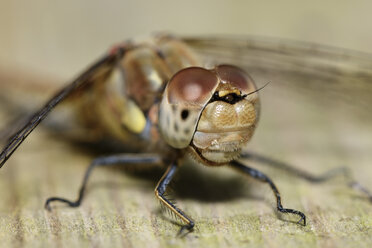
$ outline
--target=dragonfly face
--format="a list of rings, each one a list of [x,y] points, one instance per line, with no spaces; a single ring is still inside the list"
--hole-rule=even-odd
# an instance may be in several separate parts
[[[166,89],[160,106],[159,119],[159,129],[165,141],[174,148],[187,148],[199,162],[208,165],[220,165],[235,159],[239,154],[242,148],[252,136],[259,117],[259,103],[255,85],[252,79],[243,71],[235,66],[227,65],[221,65],[211,70],[195,67],[187,68],[177,73],[170,81]]]

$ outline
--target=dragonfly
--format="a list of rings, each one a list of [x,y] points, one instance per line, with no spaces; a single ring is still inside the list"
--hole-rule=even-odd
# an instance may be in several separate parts
[[[45,203],[45,209],[50,210],[53,202],[62,202],[71,207],[77,207],[81,205],[89,177],[95,168],[108,165],[159,164],[164,165],[167,169],[155,188],[155,194],[162,205],[173,213],[183,224],[178,234],[193,230],[196,222],[167,197],[166,191],[176,172],[188,157],[195,163],[211,167],[227,166],[269,185],[274,194],[277,211],[298,216],[298,224],[306,225],[306,215],[301,211],[283,206],[278,188],[271,178],[264,173],[248,165],[244,159],[254,160],[282,168],[311,182],[323,182],[339,175],[346,175],[348,185],[364,194],[372,202],[372,194],[364,187],[350,176],[350,171],[342,167],[327,172],[322,175],[315,176],[284,163],[247,151],[243,149],[254,134],[260,117],[261,101],[261,91],[265,91],[264,86],[257,88],[255,80],[271,82],[267,88],[273,87],[275,95],[288,90],[304,95],[309,91],[317,93],[311,95],[311,100],[323,105],[338,104],[345,108],[350,108],[352,118],[368,120],[372,117],[366,108],[371,102],[372,56],[357,52],[293,41],[287,41],[250,37],[239,38],[213,37],[177,37],[169,35],[158,35],[144,41],[127,41],[113,46],[103,57],[86,69],[83,73],[53,96],[41,109],[36,112],[10,138],[0,154],[0,167],[2,167],[27,137],[49,114],[60,103],[69,100],[73,101],[79,119],[84,126],[95,131],[97,137],[108,136],[120,141],[126,149],[123,153],[95,158],[86,170],[77,200],[71,200],[61,197],[49,197]],[[332,92],[337,98],[328,99],[327,92]],[[200,57],[207,58],[203,62]]]

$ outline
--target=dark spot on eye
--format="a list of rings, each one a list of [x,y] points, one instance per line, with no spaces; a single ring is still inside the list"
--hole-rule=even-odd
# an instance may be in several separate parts
[[[166,117],[166,126],[169,127],[170,125],[170,118],[168,114]]]
[[[177,106],[175,105],[171,105],[172,110],[175,114],[177,110]]]
[[[182,110],[181,115],[182,120],[186,120],[189,114],[189,111],[187,110]]]
[[[177,123],[174,123],[174,129],[177,133],[178,132],[179,128]]]

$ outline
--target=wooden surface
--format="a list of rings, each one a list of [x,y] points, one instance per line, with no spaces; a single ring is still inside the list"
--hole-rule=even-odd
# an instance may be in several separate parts
[[[182,238],[175,237],[180,227],[160,212],[160,207],[154,196],[153,190],[162,173],[160,169],[137,173],[127,173],[119,168],[101,168],[96,170],[89,183],[87,195],[81,207],[73,209],[56,203],[51,213],[43,209],[45,198],[52,196],[75,198],[87,165],[97,154],[73,145],[42,129],[37,129],[0,171],[0,247],[359,247],[370,247],[372,243],[372,204],[360,195],[345,186],[342,177],[323,184],[314,185],[277,169],[254,163],[248,163],[270,175],[281,191],[284,206],[301,210],[307,215],[308,225],[303,227],[276,215],[274,198],[269,188],[261,183],[243,176],[227,168],[208,168],[192,165],[184,165],[177,175],[173,188],[173,194],[180,208],[184,209],[196,222],[195,231]],[[274,93],[267,90],[263,97],[263,113],[258,130],[247,149],[293,164],[298,167],[317,174],[340,165],[348,166],[361,183],[372,190],[371,171],[371,157],[372,137],[369,124],[357,121],[342,122],[325,113],[333,111],[324,109],[303,109],[307,100],[293,98],[289,101],[281,101],[277,98],[270,98]]]

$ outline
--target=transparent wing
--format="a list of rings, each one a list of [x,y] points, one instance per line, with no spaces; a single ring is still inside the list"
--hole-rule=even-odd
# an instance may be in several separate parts
[[[372,55],[359,52],[308,43],[277,39],[268,39],[253,37],[238,38],[220,37],[194,38],[185,36],[184,40],[211,63],[231,63],[245,68],[253,77],[259,85],[270,82],[269,86],[267,91],[275,92],[277,96],[282,96],[291,92],[300,95],[316,104],[326,106],[330,109],[347,108],[353,116],[372,119],[372,112],[368,109],[372,102]]]
[[[372,187],[370,180],[372,156],[372,55],[360,52],[302,42],[297,42],[285,40],[250,37],[239,38],[221,37],[196,38],[185,37],[184,40],[205,59],[207,64],[230,63],[242,67],[249,72],[259,87],[270,81],[269,85],[260,91],[261,107],[261,118],[255,135],[247,147],[250,151],[293,164],[307,171],[320,173],[332,168],[344,165],[350,167],[355,174],[368,188]]]
[[[3,149],[0,154],[0,169],[4,164],[27,137],[37,126],[50,112],[53,108],[65,99],[71,95],[81,90],[85,87],[88,87],[94,83],[100,81],[108,75],[114,67],[115,63],[124,53],[123,49],[118,49],[113,52],[109,53],[92,65],[87,69],[79,76],[64,88],[57,93],[39,110],[33,114],[17,132],[10,138],[8,142]]]

